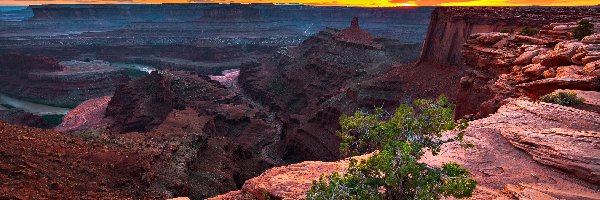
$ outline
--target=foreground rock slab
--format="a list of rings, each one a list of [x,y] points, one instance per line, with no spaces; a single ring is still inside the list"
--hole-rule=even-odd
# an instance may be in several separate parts
[[[600,199],[598,180],[600,152],[598,148],[600,124],[600,114],[549,103],[537,103],[521,100],[511,100],[490,117],[471,122],[465,134],[465,141],[474,145],[470,148],[464,148],[458,143],[450,143],[445,145],[439,156],[427,156],[426,162],[434,166],[439,166],[443,163],[455,161],[469,170],[472,176],[478,183],[474,196],[475,199],[493,199],[497,198],[524,199]]]
[[[313,181],[318,180],[321,174],[330,174],[334,172],[344,173],[348,167],[350,159],[347,159],[334,162],[308,161],[287,166],[273,168],[268,170],[261,175],[247,181],[242,188],[242,190],[230,192],[226,194],[211,198],[211,200],[255,199],[263,200],[268,199],[287,199],[292,200],[301,199],[305,199],[307,191],[310,189]],[[360,155],[352,158],[359,160],[366,159],[373,154]]]

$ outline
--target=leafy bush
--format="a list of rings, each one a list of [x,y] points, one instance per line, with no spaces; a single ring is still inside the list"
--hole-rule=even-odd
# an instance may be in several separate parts
[[[505,27],[500,29],[500,33],[512,33],[510,34],[514,33],[514,29]]]
[[[321,176],[319,181],[314,181],[307,195],[307,199],[437,199],[450,196],[458,198],[469,197],[475,188],[476,182],[468,177],[468,171],[455,163],[444,164],[442,168],[434,168],[419,162],[426,150],[430,150],[434,156],[439,153],[442,144],[458,139],[462,141],[463,131],[468,125],[466,121],[456,122],[452,120],[453,106],[448,102],[447,98],[442,96],[435,102],[428,100],[416,100],[412,106],[407,104],[400,105],[392,115],[381,109],[376,109],[372,114],[357,112],[350,116],[342,115],[340,119],[341,129],[337,132],[344,142],[340,146],[341,153],[345,155],[355,155],[378,150],[379,152],[363,161],[351,160],[347,173],[342,174],[334,173],[328,176]],[[454,129],[461,130],[455,139],[443,140],[441,132]]]
[[[592,23],[588,20],[581,20],[578,24],[578,26],[573,30],[572,34],[573,38],[580,40],[587,36],[588,36],[594,33],[594,24]]]
[[[520,33],[522,35],[532,36],[538,34],[539,31],[537,29],[528,27],[526,27],[522,29]]]
[[[566,106],[569,105],[575,105],[583,103],[585,99],[578,97],[576,93],[572,91],[558,91],[560,92],[555,92],[548,94],[545,95],[540,98],[541,101],[549,103],[553,103]]]

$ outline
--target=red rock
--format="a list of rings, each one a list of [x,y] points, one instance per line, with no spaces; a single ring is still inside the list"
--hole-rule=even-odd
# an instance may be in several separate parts
[[[578,76],[576,77],[548,78],[526,83],[524,83],[517,85],[517,88],[523,89],[526,92],[527,96],[536,98],[549,93],[557,89],[562,89],[585,90],[598,90],[600,87],[600,80],[596,77],[592,77]]]
[[[232,199],[232,196],[241,200],[248,199],[256,199],[260,200],[273,199],[294,199],[301,200],[306,198],[306,194],[310,188],[312,182],[318,180],[321,175],[327,175],[335,172],[344,173],[348,167],[349,159],[333,162],[307,161],[299,163],[286,166],[273,168],[266,171],[261,175],[246,181],[241,191],[236,191],[223,195],[212,198],[209,200],[225,200]],[[366,159],[373,154],[367,154],[360,156],[353,157],[350,159],[362,160]],[[246,197],[238,198],[245,195]]]
[[[554,68],[550,68],[552,69],[549,69],[543,72],[544,79],[545,78],[552,78],[556,77],[556,70]]]
[[[136,163],[136,155],[124,148],[111,149],[110,144],[97,145],[91,144],[79,138],[71,137],[54,131],[11,125],[0,122],[0,152],[4,155],[0,157],[0,199],[11,199],[15,198],[30,199],[49,199],[82,198],[97,199],[154,198],[159,199],[164,198],[162,194],[144,190],[145,186],[144,178],[138,173],[141,166]]]
[[[533,63],[539,63],[543,65],[548,67],[552,67],[572,64],[574,62],[570,59],[575,55],[577,49],[581,46],[581,43],[573,42],[562,42],[557,44],[553,50],[548,52],[544,54],[539,55],[533,58]]]
[[[500,199],[521,198],[528,197],[520,195],[532,195],[546,199],[594,199],[599,196],[598,185],[591,181],[599,174],[594,174],[598,169],[597,159],[598,149],[592,147],[598,135],[598,114],[585,111],[552,104],[536,103],[514,99],[509,101],[494,114],[489,117],[469,122],[469,127],[466,131],[464,138],[465,142],[472,144],[473,148],[464,148],[460,142],[445,144],[437,156],[427,155],[423,162],[438,167],[447,162],[454,161],[470,171],[470,176],[477,181],[477,186],[472,199]],[[448,136],[457,133],[448,131]],[[512,188],[506,188],[517,185],[518,189]]]
[[[591,44],[600,44],[600,34],[596,33],[597,34],[593,34],[585,37],[581,40],[582,43]]]
[[[351,26],[348,28],[344,29],[337,33],[336,32],[335,38],[338,40],[351,43],[365,45],[374,48],[379,49],[383,46],[382,45],[375,42],[374,38],[371,34],[366,31],[362,30],[359,25],[358,17],[354,17],[351,22]]]
[[[60,132],[76,131],[77,130],[100,129],[107,125],[101,120],[104,118],[106,110],[108,104],[112,97],[110,96],[105,96],[98,98],[92,99],[85,101],[70,111],[64,116],[61,124],[53,129]]]
[[[567,77],[579,77],[583,68],[582,66],[572,65],[568,66],[563,66],[556,68],[556,78]]]
[[[596,62],[591,62],[586,64],[583,69],[585,72],[589,74],[598,76],[597,74],[593,74],[595,71],[600,69],[600,61],[594,61]]]
[[[535,50],[531,51],[527,51],[525,52],[515,59],[514,64],[521,65],[527,65],[532,63],[532,59],[536,56],[540,54],[541,50]]]
[[[548,68],[540,64],[532,64],[527,66],[526,65],[524,72],[527,75],[531,77],[538,77],[542,75]]]

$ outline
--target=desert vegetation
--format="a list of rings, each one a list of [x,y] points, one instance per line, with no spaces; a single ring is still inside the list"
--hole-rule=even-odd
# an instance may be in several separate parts
[[[340,122],[341,129],[337,133],[342,139],[340,150],[343,155],[354,155],[376,151],[374,155],[365,160],[352,160],[346,173],[342,174],[334,173],[328,176],[322,176],[319,180],[314,182],[307,195],[307,199],[437,199],[451,196],[457,198],[469,197],[475,188],[476,182],[468,177],[469,172],[456,163],[446,163],[441,168],[435,168],[419,162],[420,158],[429,150],[434,155],[439,153],[441,145],[449,141],[462,140],[462,131],[469,125],[464,121],[452,121],[453,105],[448,102],[447,98],[442,96],[435,101],[419,99],[414,101],[412,105],[402,104],[393,113],[389,113],[380,108],[371,113],[357,112],[350,116],[341,115]],[[446,140],[442,139],[442,132],[455,129],[459,131],[456,137]]]
[[[592,23],[588,20],[580,20],[582,21],[578,22],[578,26],[573,30],[572,34],[573,38],[580,40],[587,36],[588,36],[594,33],[594,24]]]
[[[572,91],[557,91],[559,92],[555,92],[548,94],[547,94],[541,97],[540,100],[544,102],[551,103],[568,106],[569,105],[575,105],[583,103],[585,99],[578,97],[576,93]]]
[[[527,27],[526,27],[522,29],[520,33],[522,35],[530,36],[537,35],[539,31],[538,29]]]

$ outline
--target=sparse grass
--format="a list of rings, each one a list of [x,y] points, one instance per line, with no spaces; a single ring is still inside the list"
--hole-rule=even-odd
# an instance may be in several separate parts
[[[500,29],[500,33],[509,33],[511,34],[515,32],[514,29],[505,27]]]
[[[529,36],[537,35],[539,31],[537,29],[528,27],[526,27],[521,30],[520,34],[524,35]]]
[[[540,98],[541,101],[549,103],[553,103],[566,106],[571,105],[575,105],[583,103],[585,99],[578,97],[576,93],[572,91],[558,91],[560,92],[555,92],[548,94],[545,95]]]

